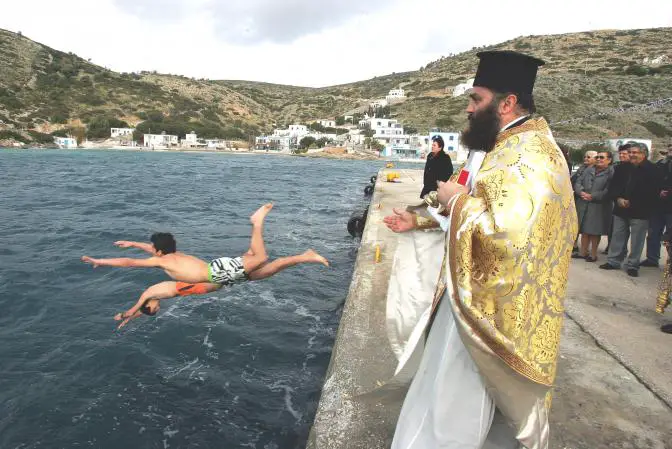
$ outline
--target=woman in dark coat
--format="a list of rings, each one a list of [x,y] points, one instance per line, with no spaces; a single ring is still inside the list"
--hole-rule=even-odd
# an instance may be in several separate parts
[[[434,136],[432,139],[432,152],[428,154],[424,171],[423,186],[420,196],[421,199],[428,193],[432,191],[436,191],[438,187],[437,181],[446,181],[453,175],[453,166],[449,155],[444,152],[444,139],[440,136]]]
[[[594,165],[586,169],[574,183],[574,187],[579,224],[579,231],[581,235],[581,247],[578,254],[572,256],[576,258],[584,258],[589,262],[597,261],[597,249],[602,235],[608,234],[611,221],[612,207],[612,202],[607,196],[609,185],[613,176],[612,155],[608,150],[597,154]],[[588,255],[589,242],[591,247],[591,254]]]

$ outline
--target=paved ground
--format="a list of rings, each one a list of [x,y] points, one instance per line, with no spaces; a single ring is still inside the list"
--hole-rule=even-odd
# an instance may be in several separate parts
[[[655,313],[655,304],[658,284],[662,277],[662,269],[641,268],[639,278],[632,278],[623,271],[606,271],[598,268],[607,258],[600,253],[598,262],[588,263],[582,260],[572,260],[566,303],[567,318],[563,334],[556,398],[551,415],[553,448],[672,448],[672,335],[661,333],[659,328],[662,323],[672,319],[672,309],[665,317]]]
[[[591,334],[600,345],[627,367],[667,403],[672,408],[672,335],[660,332],[659,328],[662,323],[672,320],[672,307],[668,309],[667,317],[655,313],[655,305],[658,285],[662,277],[662,270],[653,268],[641,268],[639,278],[632,278],[623,271],[605,271],[597,267],[606,261],[606,256],[601,254],[597,263],[588,263],[582,260],[574,260],[571,267],[567,303],[567,314],[586,331]]]
[[[550,449],[661,449],[672,448],[672,410],[661,401],[627,369],[598,345],[591,335],[583,331],[574,321],[566,319],[564,327],[555,393],[550,417],[551,435]]]
[[[664,318],[654,312],[656,289],[663,272],[655,269],[641,269],[639,278],[631,278],[624,272],[599,270],[598,266],[606,256],[601,255],[597,264],[574,259],[571,267],[566,305],[567,315],[564,326],[556,389],[551,416],[551,449],[672,449],[672,336],[658,331]],[[377,183],[365,233],[363,237],[349,294],[341,321],[322,395],[308,444],[309,448],[389,448],[404,391],[382,399],[357,396],[372,389],[377,383],[390,377],[396,362],[390,350],[385,331],[385,300],[396,239],[380,222],[399,203],[414,204],[421,180],[421,171],[402,170],[402,184]],[[381,263],[374,263],[375,245],[382,249]],[[667,318],[672,321],[672,309]]]

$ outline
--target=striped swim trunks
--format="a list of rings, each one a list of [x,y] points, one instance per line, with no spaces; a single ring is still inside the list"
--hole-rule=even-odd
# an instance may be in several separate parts
[[[242,257],[233,258],[223,257],[211,261],[208,266],[208,278],[209,282],[226,286],[247,281],[248,277],[244,270]]]

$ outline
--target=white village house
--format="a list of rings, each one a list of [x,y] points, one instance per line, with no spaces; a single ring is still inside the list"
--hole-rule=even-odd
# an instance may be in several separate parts
[[[273,134],[269,136],[259,136],[255,138],[255,147],[259,150],[272,150],[284,152],[289,152],[292,148],[297,146],[299,141],[310,133],[306,125],[292,124],[286,129],[274,129]]]
[[[192,132],[186,134],[184,139],[181,139],[180,144],[182,147],[186,147],[190,148],[207,146],[203,139],[198,139],[197,135],[194,131],[190,131]]]
[[[389,103],[393,102],[397,100],[401,100],[406,99],[405,93],[403,89],[400,87],[396,89],[391,89],[386,97],[386,101]]]
[[[363,127],[369,127],[374,133],[372,138],[377,140],[381,144],[385,145],[385,149],[381,152],[381,156],[392,157],[415,158],[419,158],[420,154],[416,150],[411,148],[409,136],[405,134],[402,124],[395,119],[390,119],[371,117],[360,122],[360,127],[363,121]]]
[[[290,136],[295,137],[303,136],[309,133],[309,131],[306,125],[292,124],[294,125],[289,125],[288,130],[286,130]],[[284,130],[276,130],[275,129],[274,134],[275,136],[277,131],[286,131]]]
[[[135,129],[133,128],[111,128],[110,130],[111,136],[111,138],[118,138],[126,136],[128,136],[132,137],[133,133]]]
[[[460,145],[460,133],[456,132],[449,132],[431,131],[429,135],[430,152],[431,150],[431,139],[435,136],[441,136],[444,141],[444,151],[449,154],[453,162],[461,162],[466,160],[468,156],[468,150]]]
[[[143,146],[152,148],[155,147],[163,147],[178,146],[178,135],[170,135],[163,133],[161,134],[143,134]]]
[[[76,138],[70,137],[54,137],[54,142],[60,150],[61,149],[70,149],[77,148],[77,142]]]
[[[388,105],[388,101],[385,99],[378,99],[374,100],[369,103],[372,108],[384,107]]]
[[[376,118],[374,117],[367,120],[368,127],[374,131],[373,137],[383,144],[393,144],[400,145],[408,143],[408,137],[404,132],[403,126],[395,119]]]
[[[318,120],[317,123],[326,128],[333,128],[337,125],[336,124],[335,120],[332,120],[328,119],[326,120]]]
[[[472,78],[467,81],[467,82],[459,84],[453,89],[453,97],[457,97],[462,95],[466,93],[467,91],[473,87],[474,79]]]

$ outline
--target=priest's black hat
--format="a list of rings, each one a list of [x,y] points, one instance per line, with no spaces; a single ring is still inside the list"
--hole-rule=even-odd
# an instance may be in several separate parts
[[[543,60],[517,52],[505,50],[506,51],[487,51],[476,53],[480,60],[479,64],[473,85],[487,88],[500,93],[512,92],[522,94],[532,94],[532,92],[537,73],[538,67],[546,64]]]

